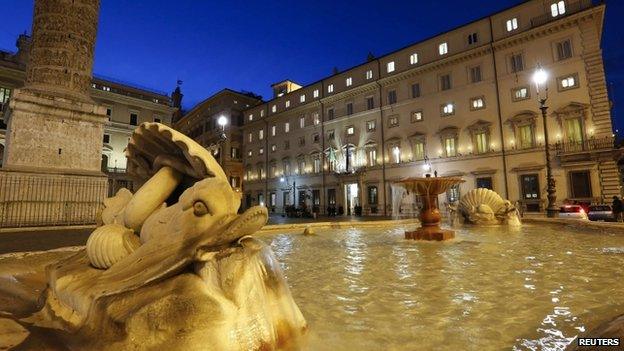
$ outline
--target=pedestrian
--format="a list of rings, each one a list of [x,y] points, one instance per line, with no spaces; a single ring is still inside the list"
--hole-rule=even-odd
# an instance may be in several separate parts
[[[618,196],[613,196],[612,209],[613,215],[616,222],[620,222],[621,220],[622,213],[623,209],[623,204],[621,200],[620,200]]]

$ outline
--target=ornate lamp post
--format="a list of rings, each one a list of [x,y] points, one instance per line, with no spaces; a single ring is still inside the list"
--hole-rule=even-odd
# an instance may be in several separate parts
[[[295,195],[296,189],[296,183],[294,179],[292,184],[293,194],[293,201],[292,205],[295,206],[296,206],[295,201],[296,203],[296,193]],[[287,181],[286,180],[284,177],[281,177],[279,181],[283,183]]]
[[[219,162],[223,168],[224,166],[223,162],[224,158],[223,154],[224,150],[224,144],[227,139],[227,136],[225,132],[225,127],[228,123],[228,118],[222,115],[217,120],[218,125],[221,127],[221,133],[219,137]]]
[[[544,133],[547,179],[547,197],[548,201],[547,212],[547,216],[552,218],[557,216],[559,209],[555,206],[556,198],[556,192],[555,181],[552,175],[551,161],[549,143],[547,120],[547,109],[546,102],[548,98],[548,84],[547,86],[548,74],[539,64],[533,76],[533,81],[536,86],[537,97],[539,102],[542,115]]]

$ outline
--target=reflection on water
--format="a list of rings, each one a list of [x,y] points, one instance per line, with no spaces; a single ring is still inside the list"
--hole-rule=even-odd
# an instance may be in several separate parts
[[[267,235],[262,238],[270,243],[285,271],[295,299],[310,325],[309,350],[483,350],[497,349],[530,350],[561,350],[579,334],[616,315],[624,313],[624,280],[620,279],[624,265],[624,237],[582,233],[559,227],[526,226],[519,230],[508,231],[503,228],[489,228],[474,230],[458,229],[456,241],[441,243],[407,241],[403,239],[403,228],[351,229],[319,230],[316,236],[290,235]]]

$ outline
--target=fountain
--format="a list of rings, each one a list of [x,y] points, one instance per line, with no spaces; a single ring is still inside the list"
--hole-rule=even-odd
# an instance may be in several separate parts
[[[460,177],[431,177],[428,173],[426,177],[416,177],[404,179],[397,182],[404,185],[405,189],[409,192],[415,193],[423,198],[423,208],[420,213],[421,227],[413,231],[406,231],[405,234],[406,239],[419,240],[432,240],[439,241],[448,240],[454,238],[454,231],[440,228],[441,216],[437,204],[437,196],[444,193],[451,187],[465,181]]]

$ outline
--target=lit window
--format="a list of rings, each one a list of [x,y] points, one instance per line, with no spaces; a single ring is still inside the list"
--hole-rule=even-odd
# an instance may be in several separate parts
[[[253,114],[251,114],[248,116],[248,120],[251,121],[253,120]]]
[[[277,105],[273,105],[271,109],[273,113],[275,113],[277,109],[276,106]]]
[[[348,77],[345,82],[346,84],[346,86],[351,86],[352,84],[352,77]]]
[[[395,71],[395,62],[393,61],[387,63],[387,73],[391,73],[391,72]]]
[[[306,96],[304,95],[300,95],[300,103],[304,103],[306,99]]]
[[[264,115],[264,110],[261,110],[260,113],[260,117],[263,117]]]
[[[355,131],[353,126],[349,126],[348,128],[347,126],[347,135],[354,135],[354,133]]]
[[[367,127],[367,131],[370,132],[375,130],[376,128],[376,121],[374,120],[369,120],[371,121],[367,121],[366,125]]]
[[[517,101],[526,99],[529,97],[529,93],[528,88],[524,87],[520,87],[513,90],[513,93],[512,97],[514,101]]]
[[[367,80],[372,79],[373,75],[373,71],[371,70],[367,70],[366,73],[366,78]]]
[[[313,163],[313,169],[314,173],[319,173],[321,169],[321,161],[319,157],[318,156],[314,158]]]
[[[284,125],[284,129],[285,133],[288,133],[290,129],[289,124],[289,122],[285,122]]]
[[[444,139],[444,149],[446,157],[452,157],[456,156],[456,150],[455,145],[456,141],[455,137],[448,137]]]
[[[390,116],[388,122],[389,123],[389,127],[395,127],[399,125],[399,120],[398,116],[394,115],[396,116]]]
[[[444,55],[448,53],[448,46],[447,42],[446,42],[439,44],[439,53],[440,55]]]
[[[423,115],[422,111],[413,111],[411,115],[411,121],[412,123],[422,121],[423,119]]]
[[[313,119],[314,125],[319,125],[320,123],[320,117],[318,113],[314,113],[313,115]]]
[[[551,13],[552,17],[557,17],[557,16],[565,14],[566,11],[565,6],[565,1],[562,0],[552,4],[551,7]]]
[[[372,167],[376,165],[377,163],[377,158],[376,149],[374,148],[370,148],[368,151],[368,166]]]
[[[334,86],[333,84],[329,84],[327,88],[328,93],[332,93],[334,90]]]
[[[393,149],[392,150],[393,162],[397,164],[400,163],[401,159],[401,153],[400,148],[399,146],[395,146],[391,148]]]
[[[263,140],[264,136],[264,131],[262,128],[260,131],[259,129],[258,136],[259,140]]]
[[[484,108],[484,101],[482,97],[477,97],[479,98],[472,98],[471,101],[471,109],[474,110],[478,110]]]
[[[253,140],[253,135],[250,131],[250,133],[248,133],[248,142],[252,142]]]
[[[271,128],[271,135],[274,136],[276,135],[276,125],[272,125]]]
[[[508,32],[510,32],[517,29],[518,27],[518,23],[517,18],[513,18],[511,19],[506,21],[506,28]]]
[[[576,87],[578,83],[576,75],[572,75],[561,78],[560,79],[560,86],[561,90],[571,89]]]
[[[489,151],[487,133],[483,132],[478,132],[480,133],[476,133],[474,137],[475,139],[476,153],[480,154],[485,153]]]
[[[319,96],[319,90],[317,89],[316,88],[313,92],[313,96],[314,98],[318,98]]]
[[[264,149],[262,148],[259,149],[259,153],[261,156],[264,152]]]
[[[451,115],[454,114],[454,104],[452,103],[449,103],[442,105],[441,109],[442,111],[442,115],[445,116]]]
[[[253,154],[252,150],[249,150],[248,153],[248,157],[251,157]]]
[[[414,53],[410,55],[410,64],[413,65],[417,64],[418,62],[418,54],[416,53]]]
[[[304,128],[305,126],[305,117],[301,116],[303,117],[300,117],[299,122],[300,120],[300,128]]]
[[[287,108],[290,107],[290,102],[288,99],[285,103],[285,107]]]
[[[276,146],[277,145],[273,144],[271,146],[271,151],[274,152],[276,151]]]

